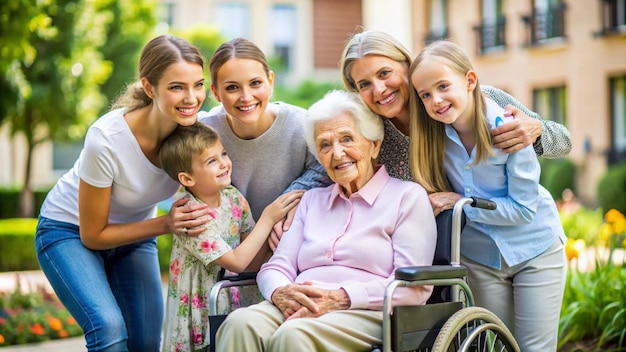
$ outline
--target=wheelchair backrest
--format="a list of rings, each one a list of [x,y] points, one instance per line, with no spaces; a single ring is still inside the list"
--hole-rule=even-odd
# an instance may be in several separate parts
[[[451,241],[453,213],[452,209],[441,212],[436,218],[437,230],[437,241],[433,263],[433,265],[451,265]],[[427,303],[438,303],[450,301],[449,294],[450,290],[449,287],[441,286],[433,288],[433,293]],[[465,215],[462,215],[461,230],[465,224]]]

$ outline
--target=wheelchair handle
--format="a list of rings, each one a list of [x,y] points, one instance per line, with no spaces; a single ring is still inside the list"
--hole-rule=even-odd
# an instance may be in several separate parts
[[[463,207],[467,204],[474,207],[490,210],[495,210],[497,206],[495,202],[487,199],[475,197],[463,197],[456,202],[453,209],[453,215],[451,241],[451,266],[460,266],[460,245],[461,225],[463,213]]]

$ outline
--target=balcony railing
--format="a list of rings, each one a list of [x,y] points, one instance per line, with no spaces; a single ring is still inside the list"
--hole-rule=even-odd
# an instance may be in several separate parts
[[[565,16],[564,16],[566,7],[564,3],[558,4],[560,5],[550,7],[545,10],[540,10],[534,9],[531,15],[522,17],[523,20],[527,28],[527,44],[531,46],[542,44],[554,38],[565,38]]]
[[[621,34],[626,33],[626,0],[600,0],[601,4],[602,14],[601,20],[602,26],[600,30],[596,35],[604,36],[602,35]]]
[[[483,20],[480,25],[474,27],[477,38],[477,45],[479,49],[479,54],[485,54],[489,52],[503,50],[506,46],[506,18],[503,16],[499,16],[495,21],[491,20]]]

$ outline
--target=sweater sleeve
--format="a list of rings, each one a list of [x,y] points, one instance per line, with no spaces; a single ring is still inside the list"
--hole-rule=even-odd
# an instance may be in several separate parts
[[[307,151],[306,168],[304,172],[296,179],[291,184],[283,193],[287,193],[291,191],[300,189],[307,190],[319,187],[325,187],[332,184],[332,180],[328,176],[324,168],[311,153]]]
[[[482,85],[481,88],[482,92],[486,94],[496,102],[499,106],[503,108],[510,104],[516,107],[529,116],[539,120],[542,125],[542,135],[532,144],[537,155],[552,159],[563,157],[569,153],[572,147],[571,142],[571,136],[569,130],[563,125],[553,121],[544,120],[536,113],[530,110],[509,94],[495,87]]]

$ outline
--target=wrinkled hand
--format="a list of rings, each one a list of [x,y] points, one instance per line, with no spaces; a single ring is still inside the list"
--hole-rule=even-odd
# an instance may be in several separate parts
[[[454,205],[462,196],[459,194],[452,192],[438,192],[429,194],[429,199],[435,216],[444,211],[449,209],[453,209]]]
[[[208,218],[209,208],[207,204],[187,204],[190,200],[187,198],[182,198],[173,203],[168,214],[169,219],[168,226],[170,233],[178,235],[182,235],[197,236],[203,232],[203,225],[212,219]]]
[[[500,149],[506,153],[512,153],[520,150],[536,141],[541,136],[542,130],[542,126],[539,120],[530,117],[517,108],[511,105],[507,105],[505,109],[505,116],[514,116],[514,119],[492,130],[492,138],[494,147]]]
[[[270,235],[268,238],[268,243],[272,251],[275,251],[282,237],[283,233],[289,229],[293,221],[294,216],[297,209],[297,203],[294,207],[289,210],[284,218],[280,220],[276,223],[271,231]],[[296,192],[302,192],[300,191],[293,191]]]
[[[312,297],[311,299],[314,301],[318,308],[317,312],[312,311],[305,306],[302,307],[286,319],[287,320],[306,317],[318,317],[327,313],[338,310],[345,310],[350,308],[351,302],[346,292],[342,289],[331,290],[319,289],[322,295],[321,297]]]
[[[302,308],[304,308],[311,312],[315,313],[319,311],[319,308],[312,298],[317,298],[322,297],[321,289],[312,286],[310,282],[306,282],[301,284],[297,283],[286,285],[278,288],[272,293],[271,300],[274,305],[281,311],[286,319],[287,319]]]

